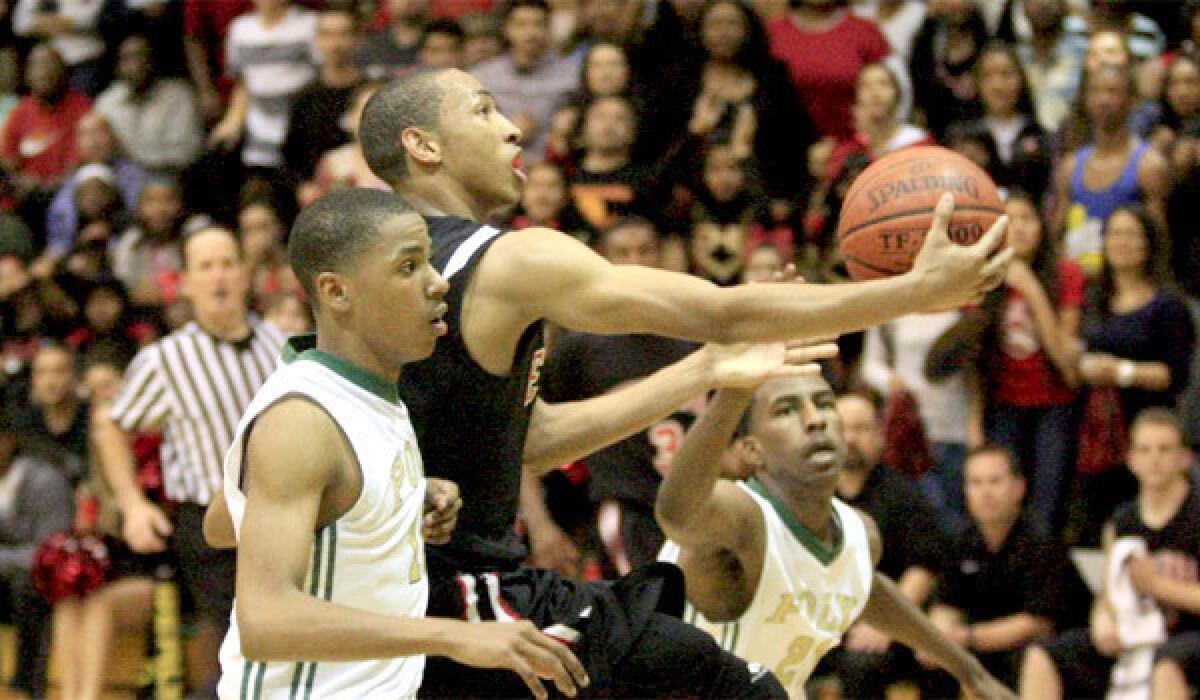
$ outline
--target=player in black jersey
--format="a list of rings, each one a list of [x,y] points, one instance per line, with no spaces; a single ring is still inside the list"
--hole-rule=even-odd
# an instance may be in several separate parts
[[[539,472],[591,453],[652,423],[718,380],[731,365],[723,349],[710,346],[636,384],[596,399],[555,406],[537,399],[542,360],[541,323],[544,318],[571,329],[597,333],[647,332],[699,341],[768,341],[852,331],[902,315],[972,302],[1003,279],[1010,252],[999,250],[1005,225],[1002,220],[974,247],[954,246],[945,234],[953,200],[946,196],[912,274],[860,284],[824,287],[773,285],[720,289],[696,278],[632,266],[611,266],[573,238],[543,228],[502,233],[479,223],[492,211],[517,201],[523,177],[519,169],[519,131],[496,109],[491,95],[469,74],[454,70],[416,74],[383,87],[366,106],[359,133],[371,169],[426,215],[434,245],[433,262],[450,282],[448,332],[432,359],[407,368],[400,388],[413,416],[428,473],[459,482],[464,504],[451,544],[430,549],[431,615],[460,614],[468,619],[524,617],[573,637],[598,694],[634,696],[682,693],[707,697],[782,693],[781,687],[717,651],[713,643],[661,612],[680,612],[682,580],[670,566],[642,570],[612,585],[589,586],[559,579],[549,572],[519,567],[524,552],[512,534],[522,466]],[[430,660],[422,692],[433,696],[510,695],[521,692],[505,674],[483,674]]]

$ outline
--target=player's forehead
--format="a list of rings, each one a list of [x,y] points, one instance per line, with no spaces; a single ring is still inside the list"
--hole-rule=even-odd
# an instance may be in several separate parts
[[[478,79],[469,73],[455,69],[442,72],[437,79],[440,86],[443,91],[443,106],[462,109],[467,108],[483,100],[492,100],[492,95]]]
[[[828,397],[833,398],[833,393],[831,387],[822,376],[798,376],[770,380],[762,385],[756,393],[756,403],[766,406],[782,401],[814,401],[821,398]]]
[[[417,212],[412,211],[388,216],[378,224],[378,251],[390,259],[401,257],[417,252],[428,253],[431,243],[426,223]]]

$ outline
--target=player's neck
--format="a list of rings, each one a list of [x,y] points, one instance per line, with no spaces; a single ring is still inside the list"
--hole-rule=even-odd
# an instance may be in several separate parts
[[[759,473],[758,478],[780,504],[787,508],[793,516],[807,529],[825,543],[833,544],[836,538],[833,528],[833,514],[832,501],[836,488],[836,481],[820,482],[810,482],[789,487],[772,479],[771,475]]]
[[[482,221],[487,217],[488,209],[468,195],[458,183],[438,175],[433,175],[428,177],[410,178],[402,189],[396,192],[410,202],[414,208],[424,216],[454,216],[475,221]]]
[[[345,332],[336,332],[318,326],[316,340],[316,349],[334,357],[382,380],[389,385],[394,385],[398,382],[400,371],[398,366],[393,358],[381,357],[370,349],[361,337]]]

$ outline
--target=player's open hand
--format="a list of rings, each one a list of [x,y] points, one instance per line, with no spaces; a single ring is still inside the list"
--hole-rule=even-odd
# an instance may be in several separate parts
[[[928,295],[928,307],[930,311],[950,309],[980,302],[984,295],[1004,281],[1008,265],[1013,255],[1013,250],[1003,244],[1008,218],[1002,215],[976,243],[966,246],[955,243],[949,238],[949,226],[954,206],[953,196],[947,193],[939,201],[934,214],[933,223],[915,260],[912,272],[921,282]]]
[[[779,343],[719,345],[710,343],[701,351],[706,353],[712,377],[712,386],[716,388],[753,389],[769,379],[793,376],[815,375],[820,373],[819,360],[835,357],[838,353],[838,345],[824,338],[814,340]]]
[[[459,487],[455,482],[429,476],[426,480],[426,489],[422,527],[422,534],[424,541],[430,544],[439,545],[449,542],[457,523],[457,518],[462,506],[462,500],[459,494]]]
[[[505,623],[490,622],[471,625],[469,631],[450,655],[452,659],[465,665],[482,668],[508,669],[517,673],[538,700],[545,700],[548,694],[542,680],[551,680],[559,692],[570,697],[576,696],[578,687],[585,687],[590,683],[587,674],[581,663],[564,643],[544,633],[527,621]]]

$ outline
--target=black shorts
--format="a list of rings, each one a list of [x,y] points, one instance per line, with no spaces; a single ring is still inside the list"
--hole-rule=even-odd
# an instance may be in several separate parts
[[[176,564],[176,576],[184,606],[199,620],[206,620],[222,628],[228,624],[232,608],[235,585],[236,549],[218,550],[212,548],[204,541],[202,527],[205,507],[192,504],[180,504],[176,514],[174,532],[169,541],[169,548]]]
[[[625,657],[652,621],[664,615],[678,618],[683,610],[685,590],[681,571],[672,565],[657,563],[641,568],[614,582],[582,582],[560,577],[552,571],[523,567],[510,572],[440,575],[431,572],[428,615],[476,621],[527,619],[541,630],[557,623],[576,630],[580,636],[570,645],[587,670],[591,681],[588,693],[602,695],[613,686],[613,665]],[[421,693],[421,697],[528,697],[528,689],[514,672],[469,668],[440,657],[428,657]]]

